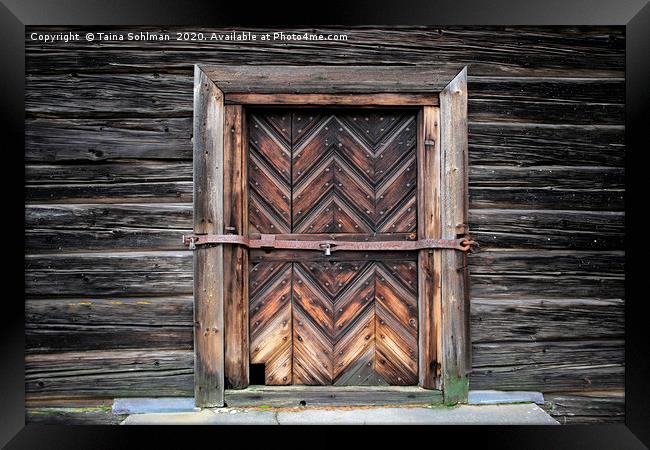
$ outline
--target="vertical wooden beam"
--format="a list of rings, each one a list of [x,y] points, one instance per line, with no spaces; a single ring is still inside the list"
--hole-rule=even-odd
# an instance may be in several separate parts
[[[441,222],[442,239],[454,239],[459,234],[465,233],[468,220],[468,137],[467,110],[467,71],[465,67],[440,94],[441,154]],[[442,291],[442,340],[443,356],[442,360],[443,394],[446,403],[467,402],[471,362],[471,345],[469,333],[469,300],[467,258],[465,253],[454,250],[443,250],[442,254],[441,269]]]
[[[223,250],[224,270],[225,371],[226,387],[236,389],[246,388],[249,384],[249,346],[248,315],[248,250],[239,246],[225,246]],[[224,225],[227,234],[246,234],[248,221],[245,142],[243,127],[243,109],[241,105],[225,105],[224,144]]]
[[[195,374],[195,404],[200,407],[224,406],[224,328],[223,305],[223,245],[199,246],[194,252],[194,326]],[[194,214],[194,234],[223,234],[223,139],[224,115],[223,94],[197,65],[195,66],[193,150],[194,190],[193,200]]]
[[[441,384],[441,323],[441,301],[440,276],[441,254],[440,250],[421,250],[418,255],[418,300],[419,322],[419,386],[429,389],[441,389]],[[418,117],[417,161],[418,167],[418,235],[420,239],[441,237],[440,217],[440,130],[439,126],[440,112],[439,107],[425,106],[420,111]]]

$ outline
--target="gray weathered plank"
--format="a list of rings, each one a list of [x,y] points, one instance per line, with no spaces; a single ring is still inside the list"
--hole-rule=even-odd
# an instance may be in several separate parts
[[[452,239],[467,232],[469,203],[468,190],[468,171],[467,68],[464,68],[444,89],[440,94],[440,138],[441,154],[440,216],[441,238]],[[441,254],[440,277],[441,291],[442,361],[442,387],[446,403],[466,402],[471,364],[469,277],[466,253],[456,251],[444,250]]]
[[[365,386],[361,388],[354,386],[249,386],[248,388],[239,390],[226,390],[225,399],[229,407],[256,406],[264,405],[278,407],[292,407],[307,406],[316,407],[357,405],[362,406],[396,404],[437,404],[442,402],[442,396],[439,390],[431,390],[418,387],[392,386]]]
[[[498,248],[518,248],[547,249],[551,248],[583,250],[588,249],[610,250],[623,248],[625,217],[623,212],[547,210],[487,209],[470,209],[469,216],[471,233],[478,241],[483,249]]]
[[[472,338],[473,343],[511,340],[528,342],[537,340],[590,339],[609,338],[622,339],[624,335],[624,301],[619,299],[569,298],[547,299],[533,299],[519,300],[515,298],[495,299],[472,298],[471,306]]]
[[[174,252],[131,252],[109,253],[86,253],[27,256],[25,260],[25,293],[29,296],[102,296],[172,295],[191,294],[193,285],[192,270],[192,253],[186,250]]]
[[[25,161],[30,162],[35,161],[44,162],[67,161],[73,162],[84,161],[98,161],[118,159],[150,159],[155,160],[166,159],[192,161],[192,117],[186,118],[166,118],[158,119],[152,118],[80,119],[69,118],[63,119],[34,119],[26,120],[25,129]]]
[[[529,166],[545,165],[619,167],[623,167],[625,154],[624,139],[625,131],[623,126],[581,125],[560,125],[509,123],[490,123],[472,122],[470,114],[469,133],[469,155],[470,165],[496,165]]]
[[[195,400],[198,407],[223,406],[224,400],[223,394],[225,385],[224,372],[224,324],[223,245],[201,246],[193,251],[194,274],[193,279],[195,305],[194,312],[194,346],[196,359],[195,366]],[[224,172],[223,162],[224,116],[223,93],[216,87],[199,67],[195,65],[194,92],[194,132],[193,136],[194,166],[193,172],[194,186],[193,206],[195,234],[224,234],[223,188]]]
[[[193,370],[194,356],[192,350],[148,350],[94,351],[68,352],[53,354],[31,354],[26,356],[26,395],[32,402],[37,398],[43,399],[55,397],[116,397],[120,395],[159,396],[191,396],[193,392]]]

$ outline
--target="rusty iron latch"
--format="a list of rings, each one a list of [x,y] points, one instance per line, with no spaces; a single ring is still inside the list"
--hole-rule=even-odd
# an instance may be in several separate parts
[[[392,241],[372,241],[318,240],[301,240],[288,238],[278,239],[276,235],[268,234],[261,234],[259,238],[251,238],[242,235],[228,234],[202,234],[200,235],[183,235],[183,244],[188,245],[191,250],[200,245],[215,244],[227,244],[240,245],[252,249],[260,249],[268,251],[275,249],[304,250],[316,250],[323,251],[325,256],[330,256],[333,251],[413,251],[425,249],[452,249],[465,252],[470,251],[477,243],[469,238],[469,233],[455,239],[428,239]]]

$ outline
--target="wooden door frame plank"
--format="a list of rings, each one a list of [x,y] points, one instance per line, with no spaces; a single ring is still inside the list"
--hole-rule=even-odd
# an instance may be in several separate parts
[[[420,107],[421,130],[418,135],[418,160],[426,161],[424,166],[418,162],[418,202],[433,214],[434,219],[418,220],[419,235],[455,239],[460,230],[467,232],[467,69],[453,65],[441,67],[368,66],[207,66],[195,65],[194,160],[194,233],[224,233],[224,207],[235,203],[242,208],[236,217],[228,216],[237,233],[246,233],[247,215],[246,198],[245,128],[243,107],[252,105],[308,107],[313,106],[358,106]],[[419,304],[422,309],[420,319],[433,322],[424,335],[420,332],[420,385],[428,389],[442,389],[446,403],[466,402],[470,365],[468,274],[465,254],[454,250],[439,249],[419,256],[419,274],[424,274],[425,286],[420,283]],[[247,321],[246,315],[232,308],[238,300],[231,296],[224,307],[224,283],[233,284],[231,270],[224,271],[224,258],[230,269],[233,258],[239,267],[244,267],[244,259],[224,251],[223,245],[196,249],[194,254],[195,286],[195,398],[198,406],[221,406],[224,402],[225,377],[240,389],[248,385],[246,342],[233,346],[234,335],[226,338],[225,352],[223,330],[245,330],[249,324],[224,324],[224,312],[227,320]],[[241,108],[239,123],[234,136],[224,129],[226,112],[231,106]],[[243,154],[237,159],[230,152],[226,158],[242,164],[239,176],[230,167],[224,180],[224,152],[238,147]],[[236,298],[247,295],[248,271],[243,270],[236,284],[240,290]],[[224,182],[241,186],[242,197],[231,194],[225,199]],[[432,146],[434,158],[420,158]],[[428,350],[424,357],[422,345]]]
[[[467,70],[465,67],[440,94],[441,138],[441,174],[440,207],[442,238],[455,238],[468,232],[468,134],[467,111]],[[443,251],[441,265],[442,312],[441,316],[442,332],[442,384],[445,403],[467,402],[469,375],[471,368],[471,348],[469,320],[469,278],[466,253],[453,251]]]
[[[194,275],[194,337],[195,359],[195,402],[198,407],[215,407],[224,405],[224,333],[223,310],[223,246],[199,246],[193,253]],[[223,146],[224,116],[223,93],[207,77],[200,68],[195,67],[194,101],[193,166],[194,189],[193,196],[194,220],[194,234],[223,233]]]

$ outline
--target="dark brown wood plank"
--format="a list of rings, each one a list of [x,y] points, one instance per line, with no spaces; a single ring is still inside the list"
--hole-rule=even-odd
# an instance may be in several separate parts
[[[582,365],[567,361],[559,363],[547,365],[504,366],[499,366],[473,369],[470,384],[472,390],[521,390],[544,391],[555,390],[559,391],[566,390],[578,390],[594,388],[599,389],[617,389],[624,385],[624,364]]]
[[[509,123],[484,123],[469,121],[469,157],[470,165],[498,165],[521,166],[553,165],[578,166],[624,167],[624,126],[583,125],[560,125]]]
[[[223,250],[224,266],[224,311],[225,333],[224,338],[225,364],[225,375],[226,385],[230,388],[243,388],[249,385],[249,340],[248,317],[248,250],[239,246],[225,246]],[[245,234],[248,222],[247,161],[244,142],[246,142],[243,110],[241,106],[227,105],[225,109],[224,130],[224,224],[227,233],[238,234]]]
[[[50,253],[57,252],[110,250],[111,251],[184,250],[180,237],[191,232],[192,222],[192,204],[181,203],[167,204],[110,204],[25,205],[25,248],[28,253]]]
[[[471,275],[536,275],[559,276],[578,276],[593,277],[598,276],[623,278],[625,271],[625,251],[604,251],[544,250],[532,249],[530,250],[515,250],[483,251],[469,255],[468,259]]]
[[[251,386],[242,390],[226,390],[226,402],[229,407],[237,407],[266,405],[276,407],[297,407],[302,406],[315,407],[338,406],[375,406],[397,404],[405,405],[410,404],[438,404],[442,402],[441,391],[424,389],[418,387],[394,386],[365,386],[361,387],[349,386]]]
[[[440,216],[441,224],[441,237],[445,239],[453,239],[467,231],[469,202],[468,198],[467,95],[467,68],[464,68],[444,89],[440,94],[441,160]],[[442,254],[441,268],[442,340],[442,364],[443,392],[446,403],[467,402],[469,374],[471,368],[471,342],[469,338],[469,276],[465,253],[446,249]]]
[[[419,346],[419,385],[425,389],[442,388],[441,369],[442,350],[441,331],[441,291],[440,276],[442,256],[440,251],[423,250],[418,253],[418,270]],[[440,199],[440,108],[424,107],[418,115],[418,145],[417,150],[418,172],[418,238],[441,238]]]
[[[68,184],[93,184],[98,185],[102,183],[137,183],[160,182],[192,181],[192,161],[184,161],[126,160],[113,162],[96,162],[84,164],[26,164],[25,169],[25,180],[31,186],[37,185]]]
[[[25,198],[27,203],[126,203],[130,202],[139,203],[147,201],[151,203],[186,202],[192,202],[193,185],[191,181],[185,181],[159,182],[153,181],[144,183],[60,184],[38,185],[27,185]]]
[[[350,94],[345,95],[312,93],[298,94],[230,93],[225,95],[225,104],[260,105],[278,105],[282,106],[293,105],[312,106],[316,105],[333,106],[352,106],[356,107],[373,106],[404,106],[437,105],[439,100],[436,94]]]
[[[25,303],[25,322],[32,324],[69,324],[92,325],[148,325],[191,326],[193,298],[189,296],[165,297],[151,297],[141,296],[133,298],[129,297],[122,297],[100,298],[89,296],[73,298],[46,298],[40,299],[28,298]]]
[[[192,294],[192,253],[185,250],[176,252],[151,252],[85,253],[27,256],[25,260],[25,293],[30,296],[120,296]]]
[[[561,365],[568,362],[576,366],[600,366],[612,364],[620,365],[624,364],[624,351],[625,341],[621,339],[595,339],[589,340],[573,339],[573,336],[567,336],[567,340],[553,341],[525,341],[498,340],[491,342],[473,342],[473,370],[484,368],[489,369],[494,367],[515,366],[537,368],[543,366],[548,368],[550,372],[558,370]],[[477,336],[478,340],[489,338],[489,336]]]
[[[68,405],[75,398],[87,398],[131,396],[193,396],[193,375],[194,355],[192,350],[169,350],[139,349],[141,350],[99,351],[87,351],[46,354],[28,354],[25,359],[26,371],[26,396],[34,403],[38,399],[38,404],[44,404],[45,399],[68,398]]]
[[[25,126],[25,161],[30,162],[62,162],[99,161],[121,159],[150,159],[155,160],[166,159],[192,161],[192,118],[122,118],[111,119],[76,119],[72,118],[60,119],[27,119]]]
[[[497,274],[491,275],[473,274],[471,278],[470,292],[472,299],[480,298],[503,299],[524,299],[547,298],[551,299],[574,298],[623,298],[625,293],[625,279],[619,275],[610,276],[568,275],[559,276],[555,274]]]
[[[624,189],[601,189],[585,190],[556,188],[551,185],[537,185],[533,187],[471,187],[469,191],[470,197],[470,207],[474,209],[487,208],[512,209],[529,209],[533,206],[540,209],[565,210],[624,211]]]
[[[223,245],[218,245],[213,247],[199,246],[194,252],[194,291],[195,307],[194,311],[195,333],[194,345],[196,358],[195,369],[195,404],[200,407],[224,406],[224,324]],[[193,136],[194,152],[194,234],[220,234],[224,232],[223,199],[223,161],[224,115],[223,94],[196,65],[195,72],[194,132]]]
[[[25,326],[25,347],[28,353],[56,353],[66,351],[106,350],[139,349],[177,349],[192,350],[192,326],[162,325],[117,325],[111,324],[107,325],[47,324],[27,324]]]
[[[494,299],[472,298],[472,342],[515,340],[516,341],[577,339],[624,338],[624,301],[619,299],[571,298],[516,299],[518,298]]]
[[[589,249],[608,250],[623,249],[624,231],[624,212],[549,210],[488,209],[470,209],[469,216],[471,233],[480,244],[482,249],[496,248],[565,249],[585,250]]]
[[[54,114],[81,117],[85,115],[99,116],[102,110],[112,115],[118,110],[122,116],[153,116],[158,115],[188,117],[193,113],[192,96],[193,83],[192,77],[187,74],[147,74],[138,73],[114,75],[108,77],[96,74],[73,74],[57,77],[38,75],[30,75],[26,77],[25,98],[26,115],[49,115]]]

